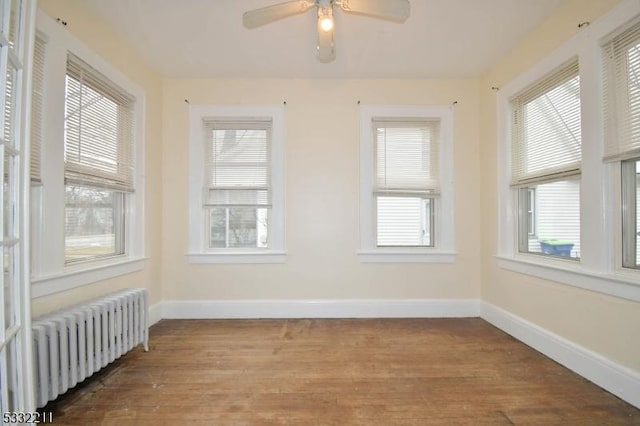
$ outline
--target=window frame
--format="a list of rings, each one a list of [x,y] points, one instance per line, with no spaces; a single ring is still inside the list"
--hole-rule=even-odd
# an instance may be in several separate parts
[[[357,253],[360,263],[451,263],[455,261],[454,209],[453,158],[453,106],[398,106],[360,105],[360,112],[360,245]],[[440,120],[440,151],[439,166],[440,195],[433,197],[436,201],[433,208],[432,229],[436,237],[434,246],[399,247],[377,246],[376,225],[376,198],[373,192],[374,184],[374,159],[375,147],[372,122],[374,118],[389,118],[436,119]]]
[[[498,170],[497,182],[498,204],[497,217],[498,243],[496,256],[500,268],[556,282],[640,302],[640,273],[621,268],[621,212],[620,163],[603,163],[604,138],[602,42],[630,22],[629,17],[640,17],[640,3],[623,2],[561,45],[530,68],[516,77],[497,92],[497,144]],[[511,111],[509,100],[517,93],[576,56],[579,58],[579,71],[581,84],[582,148],[580,205],[581,209],[581,257],[579,262],[519,252],[517,236],[517,198],[510,187],[511,173]]]
[[[145,147],[145,93],[143,89],[43,12],[37,10],[36,29],[45,36],[47,41],[47,53],[45,66],[44,107],[48,112],[43,121],[43,131],[47,136],[47,143],[42,145],[41,185],[31,187],[31,222],[33,231],[31,235],[32,293],[35,298],[142,270],[145,258],[144,250],[145,230],[144,212],[145,188],[144,169]],[[65,251],[64,232],[51,232],[57,229],[63,229],[65,221],[64,144],[64,118],[65,84],[68,51],[86,62],[134,98],[134,153],[135,159],[134,182],[135,192],[127,194],[125,213],[128,217],[123,231],[125,236],[125,254],[65,264]]]
[[[186,255],[189,263],[282,263],[286,262],[285,237],[284,182],[284,106],[259,106],[189,105],[189,235]],[[209,248],[206,215],[207,208],[204,204],[205,168],[204,152],[206,141],[206,132],[205,119],[248,119],[253,118],[268,118],[272,119],[271,130],[270,162],[271,172],[271,207],[268,224],[269,248]]]
[[[532,187],[528,187],[524,188],[527,192],[527,208],[525,213],[527,226],[527,235],[536,237],[537,233],[537,227],[536,223],[537,217],[537,189]]]

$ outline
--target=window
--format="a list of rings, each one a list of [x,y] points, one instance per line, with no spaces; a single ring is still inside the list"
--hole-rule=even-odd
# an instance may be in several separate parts
[[[452,109],[448,107],[385,107],[361,106],[361,148],[360,171],[361,178],[360,217],[361,236],[360,261],[367,262],[453,262],[453,228],[451,139]]]
[[[204,205],[208,223],[209,241],[208,248],[268,248],[268,219],[270,207],[270,180],[269,151],[271,136],[271,121],[245,121],[205,120],[207,139],[205,143],[206,177],[207,183]]]
[[[640,300],[640,280],[637,251],[638,242],[637,163],[640,158],[640,86],[636,86],[640,62],[639,43],[640,3],[622,2],[534,65],[497,91],[498,145],[498,236],[497,255],[499,267],[544,279],[635,301]]]
[[[511,101],[513,122],[512,126],[512,187],[518,192],[518,246],[520,252],[557,256],[576,259],[580,257],[580,200],[581,138],[580,84],[577,59],[556,71],[514,97]]]
[[[284,261],[284,209],[283,186],[283,109],[279,107],[238,107],[192,106],[190,110],[191,133],[190,146],[191,183],[190,188],[190,221],[189,260],[196,263],[267,263]]]
[[[373,189],[376,205],[376,242],[378,247],[406,246],[411,247],[433,247],[435,236],[432,231],[433,207],[439,192],[438,174],[439,156],[439,120],[387,120],[375,118],[372,124],[375,137],[375,184]]]
[[[133,127],[133,98],[75,55],[69,53],[67,60],[67,70],[65,92],[65,126],[64,130],[65,160],[65,262],[69,263],[125,254],[126,204],[128,193],[134,192]]]
[[[640,268],[639,227],[638,191],[640,139],[640,58],[640,24],[636,24],[603,44],[603,61],[605,65],[604,82],[605,148],[605,162],[621,164],[621,204],[622,266],[626,268]]]
[[[38,9],[36,24],[37,28],[33,70],[31,163],[31,252],[32,296],[38,297],[141,270],[144,265],[144,113],[145,95],[144,90],[78,40],[74,35]]]

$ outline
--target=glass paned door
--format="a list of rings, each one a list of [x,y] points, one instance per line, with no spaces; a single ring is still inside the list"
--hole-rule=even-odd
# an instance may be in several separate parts
[[[33,0],[0,0],[0,88],[0,104],[2,111],[0,118],[0,176],[2,180],[2,190],[0,194],[0,243],[1,249],[0,264],[3,272],[0,276],[0,322],[0,413],[34,411],[30,337],[30,301],[25,261],[28,248],[23,221],[28,212],[23,202],[28,172],[23,154],[27,151],[25,128],[28,99],[25,89],[28,78],[27,67],[32,48],[33,34],[29,33],[33,26]]]

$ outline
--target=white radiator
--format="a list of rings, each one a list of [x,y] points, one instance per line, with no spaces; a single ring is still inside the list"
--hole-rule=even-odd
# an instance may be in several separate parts
[[[32,326],[34,345],[34,357],[36,381],[36,400],[38,408],[44,407],[47,402],[54,399],[141,343],[148,352],[148,302],[146,289],[126,289],[112,294],[42,316],[33,320]]]

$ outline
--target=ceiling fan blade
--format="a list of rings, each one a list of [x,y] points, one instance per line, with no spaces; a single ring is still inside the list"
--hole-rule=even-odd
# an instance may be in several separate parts
[[[320,21],[318,21],[318,43],[317,47],[318,51],[318,60],[323,63],[332,62],[336,58],[334,41],[333,40],[333,35],[334,33],[333,28],[327,31],[323,30],[320,25]]]
[[[243,25],[248,28],[252,29],[275,21],[284,18],[305,12],[315,6],[315,2],[311,0],[294,0],[246,12],[243,15]]]
[[[410,5],[408,0],[341,0],[336,2],[345,12],[364,15],[387,20],[397,22],[403,22],[409,17],[410,11]]]

